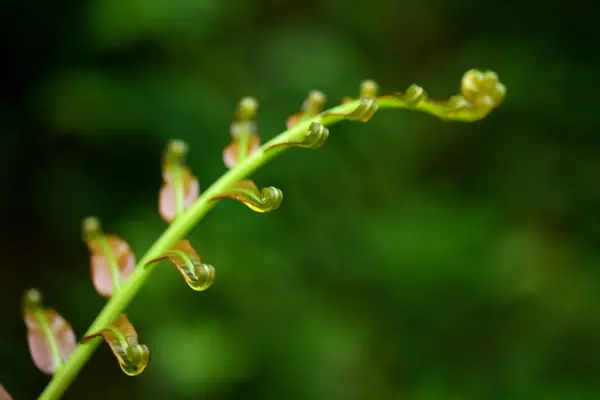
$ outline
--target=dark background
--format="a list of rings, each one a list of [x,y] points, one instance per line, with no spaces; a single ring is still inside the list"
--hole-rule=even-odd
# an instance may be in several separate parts
[[[600,399],[600,166],[596,90],[598,86],[597,15],[582,1],[536,3],[511,0],[493,3],[469,0],[349,1],[134,0],[5,1],[1,13],[3,82],[0,116],[0,214],[2,223],[0,380],[17,400],[35,399],[48,380],[30,361],[20,309],[21,292],[32,285],[43,290],[46,302],[69,320],[80,337],[105,303],[90,283],[88,254],[80,233],[80,219],[91,214],[101,217],[106,231],[124,236],[139,257],[166,227],[157,213],[161,150],[169,138],[182,138],[190,144],[189,163],[205,189],[226,170],[220,158],[237,99],[250,94],[261,100],[259,129],[264,141],[278,133],[310,89],[324,90],[334,106],[343,95],[356,95],[361,79],[376,79],[384,92],[402,90],[413,82],[424,86],[432,98],[445,98],[457,92],[462,73],[471,68],[494,69],[509,90],[505,103],[485,120],[470,124],[445,122],[424,114],[399,110],[383,110],[368,124],[344,122],[331,128],[331,138],[322,151],[290,150],[253,175],[259,185],[281,187],[286,197],[280,210],[262,216],[232,201],[219,204],[189,236],[201,256],[217,268],[217,283],[205,293],[192,292],[173,268],[159,266],[127,312],[143,340],[152,350],[152,361],[141,377],[125,377],[106,345],[99,348],[64,398],[73,399]]]

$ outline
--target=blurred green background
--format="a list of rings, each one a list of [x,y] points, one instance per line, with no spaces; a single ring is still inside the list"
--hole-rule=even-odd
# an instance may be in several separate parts
[[[490,3],[469,0],[343,1],[142,0],[12,1],[3,4],[4,81],[0,117],[0,210],[2,221],[0,380],[16,400],[35,399],[48,380],[30,361],[20,309],[21,291],[35,285],[81,336],[105,303],[90,282],[88,253],[80,234],[80,220],[87,215],[98,215],[107,231],[124,236],[139,257],[166,227],[156,212],[162,149],[168,138],[182,138],[190,144],[189,162],[204,189],[225,171],[221,158],[237,99],[249,94],[261,100],[259,131],[265,141],[277,134],[311,88],[325,91],[334,105],[345,95],[356,96],[361,79],[376,79],[384,92],[402,90],[413,82],[424,86],[431,97],[443,99],[457,92],[461,74],[469,68],[494,69],[509,89],[505,103],[485,120],[470,124],[444,122],[430,116],[403,110],[383,110],[368,124],[345,122],[332,127],[330,139],[322,151],[290,150],[253,175],[259,186],[275,185],[286,195],[280,210],[262,216],[232,201],[221,202],[189,236],[204,260],[217,268],[216,284],[204,293],[191,292],[175,269],[160,265],[127,312],[142,339],[152,350],[152,361],[142,376],[124,376],[106,345],[99,348],[68,392],[65,399],[415,399],[600,399],[600,252],[600,165],[596,92],[599,62],[593,29],[598,17],[579,1],[537,4],[512,0]]]

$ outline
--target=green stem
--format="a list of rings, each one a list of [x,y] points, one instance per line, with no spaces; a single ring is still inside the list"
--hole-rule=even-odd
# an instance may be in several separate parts
[[[303,139],[311,122],[318,122],[327,126],[344,119],[344,117],[331,115],[323,117],[318,116],[302,122],[276,136],[223,175],[199,196],[193,205],[189,208],[168,227],[140,260],[135,270],[123,284],[121,291],[111,298],[89,328],[86,335],[96,332],[111,324],[123,312],[146,282],[154,268],[150,266],[143,268],[150,261],[161,256],[169,250],[191,230],[219,201],[210,200],[227,190],[233,185],[248,176],[275,156],[285,150],[286,146],[278,146],[265,153],[265,149],[277,143],[298,141]],[[96,341],[78,345],[63,367],[59,369],[41,395],[38,400],[55,400],[60,398],[98,346],[101,341]],[[332,108],[324,112],[334,114],[343,114],[350,113],[361,103],[358,99]],[[378,99],[380,108],[409,108],[403,101],[396,98],[387,97]],[[428,103],[422,103],[414,109],[445,118],[440,106],[432,105]],[[481,118],[467,113],[458,113],[449,119],[464,121],[472,121]]]
[[[180,165],[176,165],[173,172],[173,183],[176,205],[176,218],[183,214],[185,210],[185,191],[183,174],[183,170]]]
[[[237,159],[238,163],[240,163],[244,161],[247,157],[248,149],[249,138],[249,134],[247,132],[243,132],[239,140],[238,149],[238,155]]]
[[[53,361],[55,365],[55,370],[59,370],[63,363],[62,354],[46,318],[43,309],[37,309],[33,312],[45,336],[48,343],[49,343]]]
[[[110,270],[113,287],[113,296],[119,292],[121,288],[121,283],[119,267],[111,248],[106,238],[103,236],[98,239],[98,240],[102,248],[108,264]]]

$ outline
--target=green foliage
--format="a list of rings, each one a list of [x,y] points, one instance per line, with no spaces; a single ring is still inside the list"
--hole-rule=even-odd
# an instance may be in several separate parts
[[[261,147],[256,125],[258,101],[246,96],[239,101],[230,129],[232,143],[224,148],[223,161],[230,170],[199,196],[199,183],[185,163],[189,145],[181,140],[169,140],[163,158],[163,185],[159,192],[159,209],[161,215],[170,226],[154,243],[132,270],[135,259],[129,245],[116,235],[104,235],[97,218],[87,217],[83,223],[83,236],[91,254],[91,276],[97,291],[110,300],[96,318],[75,350],[69,350],[67,361],[63,364],[54,338],[45,321],[42,325],[47,332],[42,336],[49,345],[53,366],[44,372],[55,374],[39,399],[53,400],[61,397],[98,345],[92,339],[103,336],[126,375],[136,376],[142,373],[150,361],[150,351],[147,345],[139,345],[137,332],[123,312],[147,280],[155,262],[167,258],[175,265],[191,288],[197,291],[204,291],[212,285],[215,275],[214,266],[203,264],[185,236],[221,199],[232,198],[240,201],[256,212],[265,213],[278,209],[283,199],[282,191],[272,186],[259,190],[253,181],[244,179],[287,147],[321,148],[330,133],[325,126],[344,120],[368,122],[379,108],[408,108],[422,111],[447,119],[474,121],[482,118],[503,101],[506,90],[495,73],[470,70],[463,76],[460,89],[461,94],[447,101],[437,102],[425,98],[423,90],[414,85],[405,93],[377,97],[377,84],[370,80],[361,83],[361,98],[356,100],[345,98],[344,104],[322,112],[326,97],[318,91],[311,91],[296,119],[287,121],[288,129]],[[33,358],[38,353],[30,346]],[[25,314],[26,323],[30,318]]]

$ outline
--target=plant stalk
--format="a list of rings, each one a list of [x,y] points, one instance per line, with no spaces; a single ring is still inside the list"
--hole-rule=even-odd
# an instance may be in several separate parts
[[[334,107],[313,118],[300,123],[285,131],[263,145],[233,168],[229,170],[200,195],[193,205],[176,218],[139,261],[134,271],[122,285],[119,291],[109,300],[88,329],[84,336],[106,329],[127,307],[145,283],[154,269],[154,265],[146,265],[151,261],[163,255],[187,235],[190,231],[219,201],[212,199],[247,177],[275,156],[284,151],[287,146],[277,146],[267,152],[263,151],[274,144],[302,140],[312,122],[318,122],[326,126],[333,124],[346,118],[338,115],[321,115],[326,114],[342,114],[351,113],[360,103],[359,99]],[[98,346],[102,341],[91,341],[84,344],[79,344],[62,367],[58,369],[38,400],[57,400],[61,397]],[[423,102],[414,107],[408,106],[403,100],[388,96],[376,99],[380,108],[411,108],[446,119],[468,122],[483,118],[467,112],[460,112],[449,117],[445,109],[433,102]]]

